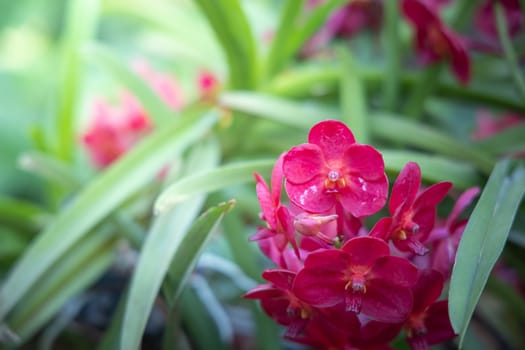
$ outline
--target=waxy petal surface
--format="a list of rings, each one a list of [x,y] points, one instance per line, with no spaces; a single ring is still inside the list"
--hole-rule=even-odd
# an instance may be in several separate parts
[[[335,120],[327,120],[314,125],[310,130],[308,138],[308,142],[319,146],[327,161],[340,159],[348,147],[355,142],[355,138],[349,128],[342,122]]]

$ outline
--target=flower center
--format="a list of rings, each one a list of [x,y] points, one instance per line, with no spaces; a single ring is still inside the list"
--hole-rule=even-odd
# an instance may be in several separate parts
[[[430,26],[428,33],[429,43],[432,49],[435,53],[441,57],[445,57],[449,55],[450,51],[449,46],[447,42],[444,37],[443,33],[438,29],[436,24]]]
[[[333,193],[345,187],[346,185],[344,178],[342,178],[339,172],[339,171],[331,169],[328,173],[324,183],[325,189],[327,193]]]

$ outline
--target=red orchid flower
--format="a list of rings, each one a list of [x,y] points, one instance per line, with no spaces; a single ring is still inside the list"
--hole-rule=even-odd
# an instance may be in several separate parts
[[[392,240],[397,249],[407,252],[409,251],[419,255],[425,255],[429,250],[423,244],[427,239],[434,225],[436,216],[436,206],[441,202],[452,186],[451,182],[443,182],[432,185],[418,194],[421,178],[420,168],[417,163],[409,162],[400,173],[393,186],[388,209],[392,216],[379,220],[370,232],[371,236],[382,238],[386,241]]]
[[[261,219],[267,222],[267,227],[260,227],[254,235],[249,240],[254,241],[264,239],[279,235],[281,238],[274,241],[278,246],[279,250],[284,250],[287,244],[290,242],[298,258],[300,256],[295,236],[295,229],[293,223],[293,219],[289,211],[285,206],[281,205],[280,199],[283,175],[282,170],[283,154],[278,159],[272,171],[271,184],[271,191],[263,178],[257,173],[254,174],[256,181],[256,189],[257,195],[262,211]]]
[[[407,341],[413,350],[427,350],[430,345],[438,344],[454,338],[455,334],[449,319],[448,308],[448,300],[436,301],[440,296],[444,285],[444,278],[438,271],[430,269],[420,271],[418,280],[413,287],[414,301],[413,307],[407,320],[404,324]]]
[[[500,3],[503,8],[507,23],[507,30],[510,36],[515,36],[525,27],[525,17],[522,11],[519,0],[487,0],[479,9],[475,17],[474,21],[477,29],[484,34],[491,40],[498,40],[499,37],[496,25],[494,8],[496,3]]]
[[[306,211],[316,213],[323,213],[333,208],[335,204],[339,202],[345,210],[357,217],[373,214],[382,208],[386,201],[388,189],[388,181],[384,171],[384,164],[381,154],[371,146],[358,144],[350,130],[344,123],[334,120],[326,120],[313,126],[308,137],[308,143],[293,147],[284,155],[283,166],[286,191],[292,203]]]
[[[419,57],[423,64],[431,64],[443,60],[447,60],[453,73],[461,83],[466,84],[470,78],[470,62],[466,46],[461,37],[445,26],[438,14],[437,6],[431,3],[417,0],[403,0],[401,4],[404,15],[413,26],[416,32],[415,39],[415,46],[418,52]]]
[[[444,277],[448,278],[455,260],[456,252],[467,223],[467,219],[459,219],[462,212],[469,206],[480,191],[479,187],[474,187],[463,192],[456,202],[450,214],[444,223],[436,225],[436,227],[431,233],[428,239],[428,243],[432,243],[432,248],[430,256],[430,263],[432,268],[442,273]]]
[[[404,321],[412,307],[412,294],[410,289],[417,279],[418,269],[406,259],[389,255],[389,247],[382,239],[364,236],[350,239],[340,250],[327,250],[312,252],[306,257],[304,267],[296,276],[294,287],[296,295],[302,300],[315,307],[324,308],[343,303],[346,310],[356,313],[361,313],[375,320],[394,323]]]
[[[357,329],[359,322],[354,314],[342,312],[343,308],[321,309],[316,308],[301,300],[297,297],[294,282],[296,274],[290,271],[279,269],[265,270],[262,275],[270,284],[260,285],[244,295],[244,298],[251,299],[259,299],[263,310],[280,324],[287,326],[285,337],[292,339],[300,338],[304,333],[305,329],[312,321],[318,329],[331,329],[335,327],[340,332],[349,332]]]

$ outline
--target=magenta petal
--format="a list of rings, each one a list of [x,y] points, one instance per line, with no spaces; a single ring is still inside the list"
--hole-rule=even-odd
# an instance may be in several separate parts
[[[377,321],[391,323],[397,323],[406,320],[412,308],[413,298],[411,290],[408,288],[390,284],[379,279],[375,279],[367,282],[367,290],[363,302],[361,312],[366,315]]]
[[[418,268],[410,262],[407,259],[395,256],[385,256],[376,260],[371,271],[371,278],[378,279],[400,286],[410,288],[415,284],[418,278]]]
[[[463,192],[457,200],[446,222],[446,227],[451,227],[453,223],[457,221],[462,212],[471,204],[473,200],[478,194],[480,190],[479,187],[473,187]]]
[[[383,178],[384,174],[384,163],[382,155],[374,148],[372,146],[359,144],[352,144],[346,151],[343,158],[350,174],[361,177],[365,180],[377,180]]]
[[[309,132],[308,142],[319,146],[323,153],[327,161],[335,159],[336,160],[340,159],[345,151],[351,144],[355,143],[355,139],[351,131],[345,124],[340,121],[334,120],[326,120],[314,125]]]
[[[262,213],[262,219],[266,221],[271,228],[274,229],[277,227],[276,217],[274,212],[275,208],[275,202],[272,200],[268,186],[264,179],[257,173],[253,173],[256,180],[256,190],[258,201],[259,201]]]
[[[388,194],[388,179],[384,173],[383,177],[377,180],[371,181],[367,181],[358,176],[347,177],[348,184],[341,192],[340,201],[346,211],[350,212],[354,217],[361,217],[373,214],[379,211],[385,205]]]
[[[283,164],[284,154],[281,154],[277,160],[272,171],[271,180],[271,196],[274,203],[280,203],[281,190],[283,181]]]
[[[456,335],[454,331],[450,322],[448,311],[448,300],[444,300],[435,303],[431,305],[428,311],[428,315],[425,321],[425,325],[428,331],[426,337],[428,344],[431,345],[442,343],[455,337]]]
[[[277,216],[281,226],[284,231],[283,233],[286,237],[286,239],[292,246],[297,257],[300,258],[299,248],[298,247],[295,236],[295,229],[293,224],[293,220],[289,211],[286,207],[280,206],[277,210]]]
[[[470,61],[466,45],[465,45],[460,37],[456,34],[448,30],[444,29],[443,32],[443,37],[446,41],[449,47],[450,51],[450,65],[454,74],[458,79],[461,83],[466,84],[470,79]]]
[[[444,279],[442,274],[435,270],[429,269],[425,269],[420,271],[418,280],[412,289],[414,296],[414,301],[412,313],[416,313],[423,312],[426,308],[434,303],[440,297],[444,284]]]
[[[294,292],[297,297],[312,306],[321,308],[330,307],[342,302],[345,296],[344,283],[341,274],[319,274],[318,271],[310,270],[305,270],[299,272],[296,278],[294,288]]]
[[[347,253],[350,259],[349,262],[351,265],[370,266],[378,259],[382,257],[390,255],[389,247],[387,243],[381,239],[373,237],[363,236],[365,237],[358,237],[350,239],[341,249],[343,251]]]
[[[264,311],[272,318],[278,323],[284,325],[288,325],[292,321],[291,317],[288,313],[290,301],[283,293],[280,297],[271,298],[267,298],[261,299],[261,306]]]
[[[420,208],[430,206],[437,206],[441,202],[452,187],[452,183],[448,182],[440,182],[429,187],[419,194],[414,204],[414,208]]]
[[[262,277],[266,280],[270,282],[276,287],[280,289],[287,290],[291,290],[294,279],[296,274],[290,271],[283,269],[273,269],[269,270],[266,270],[262,273]]]
[[[401,251],[406,252],[411,252],[417,255],[423,256],[427,254],[429,250],[424,244],[415,237],[413,235],[409,235],[406,240],[393,240],[395,247]]]
[[[422,242],[426,242],[429,234],[434,227],[436,216],[437,211],[435,206],[431,206],[433,207],[428,207],[418,208],[413,215],[412,219],[414,223],[418,225],[418,232],[413,236]]]
[[[295,295],[302,300],[316,307],[330,307],[335,305],[344,301],[345,291],[344,267],[348,266],[348,255],[340,250],[325,250],[312,253],[308,255],[305,261],[305,267],[296,276],[292,290]]]
[[[305,211],[319,213],[326,212],[334,206],[336,202],[336,198],[333,194],[324,192],[324,183],[322,178],[319,176],[306,183],[302,184],[293,184],[289,182],[285,182],[285,188],[291,202]]]
[[[381,218],[372,228],[369,233],[369,236],[379,238],[385,241],[389,240],[391,235],[390,228],[392,224],[392,218],[388,217],[384,217],[386,218]]]
[[[389,205],[389,211],[391,215],[394,215],[399,208],[405,203],[409,206],[413,203],[417,195],[420,186],[421,176],[419,165],[413,162],[407,163],[399,174],[393,185]]]
[[[434,10],[427,4],[419,0],[403,0],[401,4],[403,13],[405,17],[406,17],[414,24],[417,29],[426,28],[432,23],[439,22],[439,18]]]
[[[258,241],[264,239],[265,239],[276,236],[277,234],[277,232],[273,230],[265,228],[259,228],[255,234],[251,236],[250,235],[249,241]]]
[[[243,298],[248,299],[257,299],[274,298],[283,296],[283,291],[278,289],[273,286],[269,284],[265,284],[257,286],[245,294],[244,294]]]
[[[311,144],[303,144],[292,148],[284,155],[283,164],[283,171],[287,181],[294,184],[303,184],[311,180],[316,176],[321,174],[325,166],[323,155],[320,148],[318,146]]]

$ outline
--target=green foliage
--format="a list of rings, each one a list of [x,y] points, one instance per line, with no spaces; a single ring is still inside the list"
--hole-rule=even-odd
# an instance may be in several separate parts
[[[458,250],[452,275],[449,293],[449,312],[454,329],[460,336],[460,348],[468,325],[490,273],[503,249],[515,216],[525,192],[525,168],[521,164],[512,169],[510,161],[501,161],[494,169],[487,183],[479,201],[466,228]]]

